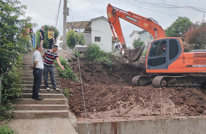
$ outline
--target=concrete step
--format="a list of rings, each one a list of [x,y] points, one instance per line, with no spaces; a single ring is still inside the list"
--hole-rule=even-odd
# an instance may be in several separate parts
[[[23,70],[19,73],[26,74],[32,74],[33,76],[33,70],[29,69],[30,70]],[[58,70],[54,70],[56,75],[57,74],[59,73]],[[49,74],[49,73],[48,72],[48,74]]]
[[[40,96],[45,99],[50,98],[60,98],[64,99],[64,95],[62,94],[58,94],[44,93],[39,93],[39,97]],[[22,98],[32,98],[32,93],[21,93]]]
[[[16,109],[14,110],[65,110],[67,109],[67,105],[63,105],[57,104],[59,105],[55,104],[15,104],[11,105]]]
[[[33,81],[22,81],[22,84],[32,84],[33,86]],[[60,85],[62,84],[58,81],[59,82],[56,81],[57,86],[58,85]],[[51,80],[49,80],[48,83],[50,85],[52,85]],[[44,86],[44,82],[42,80],[41,86],[43,84]]]
[[[32,89],[33,88],[33,84],[20,84],[25,88],[31,88]],[[40,88],[45,89],[46,89],[45,85],[43,84],[45,83],[42,83]],[[57,89],[58,87],[60,90],[61,86],[62,85],[57,85]],[[50,85],[50,88],[52,88],[52,85]]]
[[[13,115],[15,119],[33,119],[48,118],[68,118],[68,111],[66,110],[17,110],[13,112]]]
[[[23,76],[22,81],[33,81],[34,79],[34,77],[31,77],[27,76],[29,77],[24,77]],[[55,77],[55,81],[58,82],[60,82],[60,78],[59,77]],[[50,77],[48,77],[48,81],[51,81]],[[42,83],[44,80],[42,75],[42,77]]]
[[[56,99],[50,98],[46,99],[48,98],[41,100],[35,100],[31,98],[20,98],[16,99],[12,99],[11,102],[15,102],[15,104],[66,104],[66,103],[65,99],[60,98]]]
[[[50,93],[54,94],[52,93],[62,94],[63,92],[63,90],[58,91],[51,89],[49,90],[51,91],[47,91],[46,89],[41,89],[40,88],[39,93]],[[30,88],[23,88],[22,91],[24,93],[32,93],[32,89]]]
[[[33,72],[29,73],[26,73],[22,74],[24,78],[25,77],[33,77]],[[53,76],[58,77],[59,77],[59,74],[58,73],[54,73],[56,74]],[[50,77],[50,74],[48,72],[48,77]],[[42,78],[43,76],[43,71],[42,73]]]

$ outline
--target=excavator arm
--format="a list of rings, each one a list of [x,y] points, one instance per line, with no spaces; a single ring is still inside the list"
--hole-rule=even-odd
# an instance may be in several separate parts
[[[119,18],[121,18],[143,29],[147,31],[152,35],[154,39],[163,38],[165,37],[165,33],[161,26],[154,20],[151,18],[146,18],[142,16],[136,14],[129,11],[128,12],[113,6],[110,4],[108,4],[107,9],[108,21],[109,23],[114,37],[116,38],[115,32],[116,33],[122,46],[121,50],[120,48],[120,54],[124,49],[124,55],[128,60],[132,62],[137,61],[140,57],[144,49],[144,46],[140,47],[135,48],[137,49],[131,50],[127,50],[126,44],[122,31],[120,23]]]

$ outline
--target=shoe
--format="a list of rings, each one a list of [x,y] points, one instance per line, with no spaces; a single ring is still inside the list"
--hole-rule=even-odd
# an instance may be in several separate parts
[[[50,91],[50,88],[48,87],[45,89],[48,91]]]
[[[39,97],[35,98],[33,99],[35,100],[43,100],[43,98]]]
[[[34,99],[36,98],[32,96],[32,99]],[[40,97],[40,96],[39,95],[39,97]],[[38,97],[37,96],[37,98],[38,98]]]
[[[59,88],[55,88],[57,89],[53,89],[59,91],[61,90]]]

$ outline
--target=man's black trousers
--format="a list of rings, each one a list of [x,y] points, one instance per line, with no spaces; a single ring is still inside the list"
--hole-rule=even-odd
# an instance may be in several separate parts
[[[49,49],[52,49],[53,42],[53,38],[49,39]]]
[[[34,80],[33,87],[33,91],[32,98],[38,98],[39,96],[38,95],[41,84],[42,76],[42,70],[37,68],[34,68],[33,71]]]

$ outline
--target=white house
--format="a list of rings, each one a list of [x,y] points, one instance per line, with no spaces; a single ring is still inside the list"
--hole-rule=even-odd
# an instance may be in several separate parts
[[[78,31],[81,31],[80,29],[83,29],[83,31],[82,33],[85,35],[86,45],[96,44],[97,45],[101,48],[100,49],[106,52],[111,52],[112,50],[112,33],[109,25],[108,20],[106,17],[102,16],[100,17],[94,18],[89,21],[83,21],[71,22],[67,22],[67,28],[70,29],[74,29]]]
[[[154,40],[152,35],[148,32],[144,30],[140,31],[132,30],[134,31],[130,34],[129,38],[130,36],[131,38],[132,45],[135,38],[136,39],[140,38],[140,40],[144,42],[145,46],[145,50],[143,51],[146,51],[153,40]],[[132,47],[133,49],[133,44]]]

